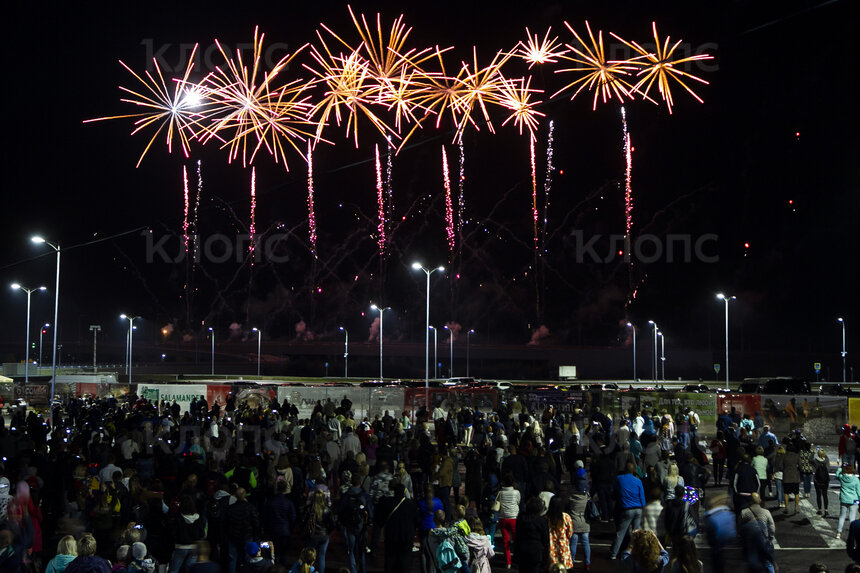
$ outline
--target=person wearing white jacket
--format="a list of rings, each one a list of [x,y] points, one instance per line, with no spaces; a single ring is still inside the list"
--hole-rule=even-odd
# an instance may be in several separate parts
[[[502,536],[506,567],[510,569],[511,563],[511,550],[516,533],[516,519],[519,513],[521,498],[520,492],[514,486],[514,478],[512,472],[507,472],[503,478],[502,487],[498,494],[496,499],[499,503],[499,508],[498,515]]]

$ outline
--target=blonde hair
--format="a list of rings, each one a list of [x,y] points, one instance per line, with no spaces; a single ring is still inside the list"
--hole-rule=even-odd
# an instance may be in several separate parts
[[[77,543],[72,535],[66,535],[59,540],[57,547],[57,555],[66,555],[77,556]]]
[[[632,533],[630,548],[632,558],[641,569],[645,571],[654,571],[659,567],[660,548],[660,544],[656,535],[653,531],[640,529]]]

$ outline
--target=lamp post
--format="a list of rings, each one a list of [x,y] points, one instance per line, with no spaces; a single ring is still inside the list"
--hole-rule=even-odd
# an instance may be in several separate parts
[[[716,297],[725,303],[725,362],[726,386],[729,387],[729,302],[736,299],[736,296],[729,297],[719,292]]]
[[[426,293],[425,316],[426,320],[425,337],[425,404],[429,412],[429,333],[430,325],[429,321],[430,315],[430,277],[433,272],[446,270],[441,266],[432,269],[428,269],[418,262],[413,262],[411,266],[413,270],[421,270],[425,272],[426,278]],[[380,328],[382,321],[380,313]],[[435,357],[434,359],[434,371],[435,369]]]
[[[93,350],[93,367],[94,373],[97,373],[97,335],[101,330],[101,325],[90,325],[89,329],[93,332],[93,343],[94,341]]]
[[[42,366],[42,359],[43,355],[42,350],[43,334],[45,334],[47,330],[46,329],[50,327],[50,324],[46,323],[40,329],[39,355],[38,366],[40,370]]]
[[[13,283],[10,287],[14,290],[23,290],[27,295],[26,331],[26,351],[24,356],[25,368],[25,386],[28,382],[30,361],[30,344],[29,340],[30,330],[30,320],[31,298],[31,294],[36,291],[45,291],[47,287],[43,286],[32,289],[27,288],[17,283]]]
[[[433,331],[434,339],[434,379],[438,379],[438,335],[437,337],[438,330],[432,325],[428,328]]]
[[[658,371],[657,366],[658,362],[657,357],[657,338],[658,326],[656,322],[652,320],[649,320],[648,323],[653,326],[653,346],[654,350],[653,355],[653,380],[656,384],[658,377]]]
[[[255,327],[251,330],[257,333],[257,377],[260,378],[260,369],[261,347],[261,343],[262,331]]]
[[[127,372],[129,384],[131,384],[132,378],[133,345],[134,320],[142,318],[138,316],[130,316],[122,313],[119,318],[129,320],[129,326],[127,348],[128,353],[127,366]]]
[[[374,304],[370,306],[374,310],[378,311],[380,316],[379,321],[379,340],[380,344],[379,361],[379,369],[380,375],[379,374],[380,383],[383,379],[383,315],[386,310],[391,310],[391,307],[380,307]]]
[[[633,381],[635,382],[637,378],[636,350],[636,329],[634,325],[629,321],[626,325],[627,327],[631,328],[633,337]]]
[[[349,336],[348,331],[345,327],[341,326],[339,328],[340,331],[344,332],[345,336],[344,357],[345,362],[344,365],[344,378],[348,378],[348,360],[349,352],[348,354],[349,342]]]
[[[453,345],[454,341],[453,336],[453,330],[446,325],[443,328],[449,332],[450,349],[449,366],[449,378],[452,379],[454,378],[453,373],[454,375],[453,368]]]
[[[208,330],[210,332],[211,348],[211,376],[214,376],[214,353],[215,349],[214,338],[214,331],[213,327],[209,327]]]
[[[844,319],[841,317],[837,319],[840,324],[841,322],[842,330],[842,350],[841,354],[843,365],[843,384],[845,384],[847,380],[846,358],[847,354],[846,349],[846,328]]]
[[[37,244],[46,244],[57,252],[56,267],[55,298],[53,328],[54,326],[53,340],[52,363],[51,390],[51,395],[49,399],[50,409],[49,419],[52,427],[54,426],[53,413],[53,402],[55,394],[56,378],[56,371],[58,320],[58,310],[60,275],[61,249],[59,243],[52,243],[39,236],[33,236],[30,241]]]
[[[475,333],[474,329],[470,329],[466,335],[466,377],[469,378],[470,374],[470,335]]]
[[[662,376],[661,377],[664,384],[666,380],[665,375],[665,337],[664,333],[661,331],[657,333],[660,337],[661,347],[661,355],[660,359],[661,363]]]

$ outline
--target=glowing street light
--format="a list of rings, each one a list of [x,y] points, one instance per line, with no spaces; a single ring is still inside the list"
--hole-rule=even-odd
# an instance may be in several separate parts
[[[656,384],[658,377],[658,371],[657,366],[658,362],[657,339],[658,326],[656,322],[652,320],[649,320],[648,323],[653,326],[653,346],[654,350],[653,355],[653,380]]]
[[[131,384],[132,378],[133,347],[133,332],[136,327],[134,325],[134,320],[142,318],[138,316],[132,316],[121,313],[120,318],[129,321],[129,328],[127,338],[127,373],[129,384]]]
[[[37,288],[31,289],[24,287],[17,283],[13,283],[10,287],[14,290],[22,290],[27,293],[26,333],[26,349],[24,357],[25,357],[25,386],[28,382],[30,361],[30,344],[29,340],[30,330],[30,320],[31,298],[31,293],[38,291],[43,291],[47,290],[45,286],[41,286]]]
[[[58,321],[58,310],[59,296],[60,274],[61,250],[59,243],[53,243],[46,240],[40,236],[32,236],[31,241],[36,244],[46,244],[57,252],[56,267],[55,297],[53,326],[54,330],[53,335],[52,367],[51,388],[51,395],[49,400],[50,408],[49,419],[52,427],[54,426],[53,413],[53,402],[55,394],[56,378]]]
[[[717,299],[722,300],[725,304],[725,363],[726,386],[729,387],[729,302],[732,300],[736,300],[736,296],[729,297],[719,292],[716,296]]]
[[[257,377],[260,378],[260,368],[261,348],[261,344],[262,332],[258,328],[254,327],[252,331],[257,333]]]
[[[842,325],[842,350],[841,354],[843,365],[843,384],[845,384],[847,380],[846,371],[846,358],[847,354],[846,349],[846,328],[844,319],[841,317],[836,320]]]
[[[446,324],[443,328],[449,332],[450,349],[449,368],[449,378],[454,379],[453,364],[453,343],[454,345],[453,330]]]
[[[625,325],[630,328],[631,328],[633,337],[633,381],[635,382],[637,379],[636,349],[636,328],[630,321]]]
[[[207,329],[210,333],[211,347],[211,376],[214,376],[214,354],[215,350],[214,337],[214,330],[211,326]]]
[[[340,331],[344,332],[345,336],[344,359],[345,363],[344,364],[344,378],[348,378],[348,360],[349,352],[348,354],[349,342],[349,336],[348,331],[345,327],[341,326],[339,328]]]
[[[383,316],[384,312],[391,309],[391,307],[379,307],[373,303],[370,308],[380,313],[379,328],[379,340],[380,344],[379,359],[379,375],[380,383],[383,379]]]
[[[437,271],[444,272],[444,266],[439,266],[433,269],[428,269],[418,262],[413,262],[411,266],[413,270],[421,270],[425,272],[426,276],[426,302],[425,307],[426,317],[425,340],[425,403],[429,412],[429,333],[430,325],[429,321],[430,315],[430,277],[432,273]],[[435,357],[434,359],[434,372],[435,370]]]

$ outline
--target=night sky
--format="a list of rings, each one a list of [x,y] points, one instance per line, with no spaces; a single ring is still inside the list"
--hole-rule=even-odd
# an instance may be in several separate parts
[[[813,353],[835,371],[841,369],[839,315],[847,319],[849,364],[858,351],[856,289],[858,278],[856,221],[860,211],[856,107],[858,86],[848,2],[530,2],[528,8],[507,9],[498,2],[447,2],[354,4],[354,9],[373,17],[381,10],[385,28],[401,12],[412,29],[408,46],[455,46],[445,60],[451,67],[477,50],[480,63],[525,38],[525,26],[542,36],[548,26],[566,42],[574,41],[563,22],[584,33],[585,22],[626,39],[650,43],[652,19],[660,32],[716,58],[693,72],[711,83],[694,87],[704,105],[676,87],[674,113],[640,99],[626,105],[633,147],[633,236],[716,235],[707,252],[720,260],[636,263],[632,271],[616,256],[611,262],[577,261],[575,236],[603,236],[594,249],[603,256],[609,248],[608,236],[624,233],[624,166],[619,105],[614,99],[592,111],[590,92],[547,102],[536,142],[539,203],[543,207],[548,120],[554,120],[554,161],[545,253],[534,267],[528,138],[494,114],[495,136],[482,123],[464,135],[466,220],[458,252],[451,262],[446,242],[440,148],[445,144],[456,194],[459,155],[449,121],[436,130],[430,121],[393,160],[393,203],[388,254],[381,261],[376,248],[376,197],[373,148],[386,142],[366,121],[359,124],[359,148],[333,125],[313,156],[319,258],[308,251],[307,172],[301,157],[292,153],[289,173],[266,156],[257,157],[257,232],[287,236],[279,246],[284,263],[203,262],[191,273],[188,263],[147,262],[145,232],[154,240],[167,236],[166,251],[179,252],[183,217],[182,166],[188,166],[192,194],[196,188],[195,161],[202,160],[203,188],[198,214],[201,235],[248,233],[250,172],[214,144],[194,147],[190,160],[157,140],[138,169],[134,167],[152,132],[130,136],[131,119],[82,124],[87,119],[134,112],[117,87],[139,87],[118,60],[142,72],[154,51],[176,65],[183,50],[198,41],[204,51],[217,39],[228,46],[251,42],[255,24],[266,34],[266,43],[293,48],[315,40],[320,21],[351,41],[356,37],[344,2],[157,3],[15,3],[8,7],[4,203],[0,273],[3,281],[53,287],[55,256],[28,241],[37,232],[64,246],[59,342],[89,340],[89,324],[102,324],[106,340],[122,341],[126,325],[117,318],[121,311],[142,316],[141,336],[156,341],[165,327],[190,340],[211,325],[240,339],[255,325],[277,340],[338,340],[337,325],[347,325],[359,341],[369,337],[371,300],[394,308],[385,323],[386,340],[423,341],[425,276],[410,269],[413,260],[449,266],[449,274],[433,278],[431,324],[452,322],[477,331],[472,343],[524,345],[619,347],[630,343],[623,324],[633,320],[647,337],[647,320],[656,319],[675,348],[723,352],[723,306],[715,292],[737,295],[731,307],[733,348],[754,354]],[[26,296],[8,289],[1,299],[3,361],[21,360]],[[531,69],[513,59],[503,70],[514,78],[530,73],[543,101],[566,83],[557,63]],[[38,341],[38,324],[51,321],[53,292],[33,295],[32,336]],[[306,52],[285,73],[308,79]],[[637,298],[625,305],[632,283]]]

